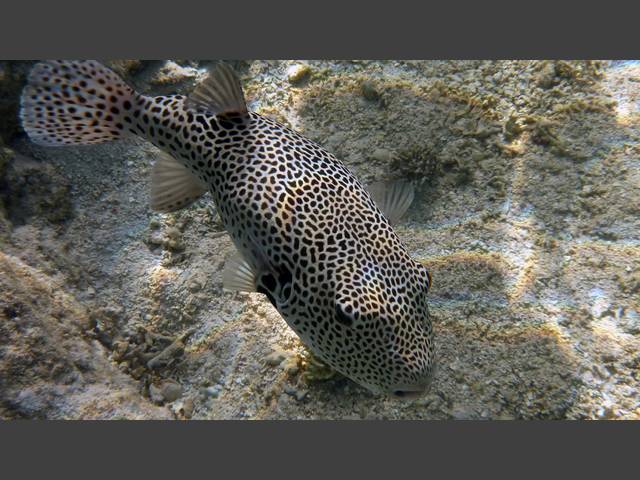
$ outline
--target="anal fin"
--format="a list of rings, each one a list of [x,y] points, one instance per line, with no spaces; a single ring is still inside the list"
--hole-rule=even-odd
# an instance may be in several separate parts
[[[177,161],[172,157],[163,151],[160,155],[153,168],[151,180],[151,207],[153,210],[166,213],[178,210],[186,207],[190,205],[202,196],[207,190],[206,186],[184,166]]]

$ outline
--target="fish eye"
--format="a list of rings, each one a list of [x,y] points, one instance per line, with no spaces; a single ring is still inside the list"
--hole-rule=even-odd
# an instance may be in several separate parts
[[[339,322],[344,325],[350,327],[353,323],[353,317],[346,312],[339,304],[336,304],[336,317],[338,321]],[[346,307],[349,308],[351,307]]]

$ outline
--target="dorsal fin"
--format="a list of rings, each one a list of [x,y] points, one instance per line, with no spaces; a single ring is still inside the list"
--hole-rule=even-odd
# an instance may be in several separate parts
[[[165,152],[161,152],[152,170],[151,183],[151,208],[156,211],[167,213],[184,208],[190,205],[202,196],[207,190],[206,186],[184,166],[177,161]]]
[[[252,292],[256,292],[256,272],[254,267],[244,258],[240,252],[236,252],[233,256],[226,260],[222,277],[223,281],[223,289],[231,291]]]
[[[227,113],[232,113],[247,114],[247,108],[243,93],[240,80],[231,67],[226,64],[220,64],[194,89],[185,101],[186,108],[195,110],[205,112],[211,115],[217,115]]]
[[[396,180],[387,182],[377,182],[368,186],[368,190],[376,204],[392,225],[396,224],[408,209],[413,201],[415,195],[415,191],[413,183],[405,180]]]

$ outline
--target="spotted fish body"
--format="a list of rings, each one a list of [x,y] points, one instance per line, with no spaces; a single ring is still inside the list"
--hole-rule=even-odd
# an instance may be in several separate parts
[[[374,392],[410,396],[423,392],[430,381],[433,359],[433,334],[427,306],[427,292],[432,278],[424,267],[410,258],[388,220],[407,209],[407,194],[404,190],[378,192],[375,200],[340,160],[300,134],[246,109],[239,81],[228,67],[221,66],[189,96],[144,96],[133,91],[117,75],[96,62],[41,62],[34,67],[22,97],[21,117],[27,134],[38,144],[55,145],[99,143],[136,134],[150,141],[165,152],[156,163],[152,177],[152,206],[158,211],[170,211],[185,207],[209,190],[239,254],[228,261],[223,279],[227,289],[263,292],[312,352],[336,370]]]

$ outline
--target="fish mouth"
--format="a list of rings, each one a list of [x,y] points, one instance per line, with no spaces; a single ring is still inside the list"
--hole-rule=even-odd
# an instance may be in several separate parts
[[[410,400],[415,399],[420,397],[426,393],[426,388],[395,388],[390,391],[392,397],[397,399],[406,400]]]

